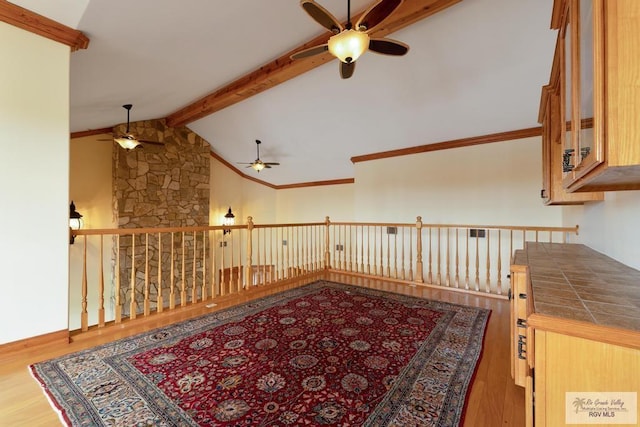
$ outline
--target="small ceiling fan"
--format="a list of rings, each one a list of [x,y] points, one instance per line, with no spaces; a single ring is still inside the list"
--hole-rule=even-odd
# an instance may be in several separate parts
[[[260,158],[259,148],[261,143],[261,140],[255,140],[256,144],[257,152],[257,157],[255,161],[250,163],[237,163],[242,164],[248,165],[247,168],[251,167],[252,168],[259,173],[262,170],[266,168],[270,168],[274,166],[280,165],[280,163],[274,162],[263,162]]]
[[[128,151],[129,150],[136,148],[142,144],[164,145],[162,142],[145,140],[138,139],[137,137],[130,132],[130,112],[133,106],[132,104],[126,104],[122,106],[127,110],[127,121],[126,130],[124,134],[114,135],[113,141],[117,142],[121,147]]]
[[[405,55],[410,48],[407,44],[387,38],[370,38],[369,34],[401,5],[404,0],[380,0],[364,12],[354,26],[351,21],[350,0],[347,0],[348,17],[346,27],[342,25],[330,12],[313,0],[301,0],[300,5],[315,21],[333,33],[327,43],[309,48],[298,52],[291,55],[291,59],[296,60],[320,54],[328,51],[340,60],[340,74],[343,79],[350,78],[354,73],[356,61],[367,49],[380,54],[399,56]]]

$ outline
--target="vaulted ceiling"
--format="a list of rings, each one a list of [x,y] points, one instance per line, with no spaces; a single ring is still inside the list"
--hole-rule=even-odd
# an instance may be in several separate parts
[[[381,26],[381,33],[411,46],[408,54],[399,58],[367,52],[358,61],[353,78],[341,80],[337,61],[328,54],[293,63],[287,58],[293,51],[326,41],[329,34],[307,15],[296,0],[135,0],[15,0],[11,2],[83,32],[90,40],[89,47],[71,53],[71,132],[111,127],[127,120],[123,104],[132,103],[131,121],[165,118],[170,125],[185,125],[209,141],[215,154],[246,174],[275,185],[346,179],[355,177],[352,157],[537,126],[540,87],[548,82],[556,34],[549,27],[553,0],[408,0]],[[262,140],[260,159],[282,163],[277,167],[257,173],[236,163],[255,160],[255,139]],[[347,16],[347,0],[317,0],[343,22]],[[367,8],[373,0],[351,0],[353,15]]]

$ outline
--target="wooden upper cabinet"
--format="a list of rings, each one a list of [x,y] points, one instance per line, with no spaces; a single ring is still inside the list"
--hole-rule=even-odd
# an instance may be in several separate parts
[[[640,85],[638,75],[640,67],[640,0],[555,0],[551,27],[559,30],[559,40],[556,49],[558,78],[561,115],[561,121],[567,125],[560,155],[562,162],[562,186],[568,192],[585,192],[640,189]]]
[[[566,92],[567,81],[564,77],[567,65],[564,54],[567,41],[564,32],[559,32],[549,84],[542,88],[541,100],[538,120],[542,125],[542,145],[543,187],[540,195],[546,205],[560,205],[581,204],[585,202],[603,200],[605,195],[601,192],[567,192],[563,186],[563,181],[571,172],[573,168],[572,163],[573,157],[571,124],[572,120],[566,116],[573,110],[565,102],[567,97],[560,94]]]

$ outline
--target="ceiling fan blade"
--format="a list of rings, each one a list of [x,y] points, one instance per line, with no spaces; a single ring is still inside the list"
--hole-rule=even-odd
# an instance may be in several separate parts
[[[364,12],[355,25],[355,29],[364,30],[368,32],[372,30],[394,12],[403,2],[403,0],[380,0],[380,1]]]
[[[340,74],[342,79],[346,79],[350,78],[353,74],[355,69],[355,62],[348,63],[340,62]]]
[[[328,44],[324,44],[302,50],[291,55],[290,58],[293,60],[300,59],[312,56],[323,53],[328,51]]]
[[[271,166],[276,166],[281,164],[277,162],[264,162],[263,164],[270,167]]]
[[[343,30],[342,24],[328,11],[323,7],[312,0],[302,0],[301,5],[305,11],[309,14],[309,16],[322,26],[336,34]]]
[[[144,144],[156,145],[160,146],[164,146],[165,144],[162,142],[157,141],[153,141],[138,139],[138,141]]]
[[[400,56],[404,55],[408,52],[409,48],[407,44],[394,40],[390,39],[370,39],[369,46],[369,50],[380,54]]]

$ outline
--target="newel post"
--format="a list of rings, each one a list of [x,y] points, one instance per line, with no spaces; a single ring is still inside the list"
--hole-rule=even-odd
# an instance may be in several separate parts
[[[416,282],[420,283],[424,283],[423,272],[422,249],[422,238],[421,234],[422,226],[422,217],[418,215],[416,223],[417,236],[416,241],[417,248],[416,249]]]
[[[245,285],[245,289],[248,289],[253,283],[252,255],[252,232],[254,225],[252,220],[252,216],[247,216],[247,252],[245,272],[245,276],[247,280]]]
[[[330,221],[329,216],[326,216],[325,219],[325,269],[330,269],[331,267],[330,256]]]

